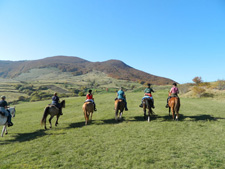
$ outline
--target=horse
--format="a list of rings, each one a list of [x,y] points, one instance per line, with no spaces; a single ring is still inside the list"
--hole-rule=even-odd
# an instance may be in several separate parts
[[[180,105],[180,101],[179,97],[175,96],[176,97],[171,97],[168,102],[169,108],[169,117],[170,115],[171,110],[172,112],[172,119],[175,120],[175,112],[176,114],[176,119],[178,122],[179,114]],[[171,93],[169,93],[169,96],[171,96]]]
[[[121,99],[116,99],[115,102],[115,120],[118,121],[118,114],[119,116],[119,120],[123,119],[122,118],[123,113],[125,106],[125,102]]]
[[[152,111],[153,103],[152,99],[146,98],[144,98],[143,101],[143,105],[144,119],[146,119],[146,109],[148,109],[148,122],[150,122],[150,115],[154,114],[153,113]]]
[[[3,138],[4,132],[6,136],[8,134],[7,127],[8,125],[7,118],[8,120],[7,116],[4,116],[0,114],[0,125],[3,125],[2,133],[1,134],[1,138],[2,136]],[[8,109],[12,117],[15,117],[15,111],[16,113],[15,107],[12,107],[8,108]]]
[[[92,117],[94,110],[94,104],[91,102],[85,102],[82,107],[85,119],[85,125],[87,125],[89,121],[89,116],[91,116],[90,121],[92,121]]]
[[[44,113],[41,121],[41,125],[45,124],[43,125],[45,126],[45,130],[47,129],[46,124],[46,119],[48,115],[52,116],[49,118],[50,128],[52,128],[52,126],[51,121],[54,116],[58,116],[57,117],[55,125],[56,127],[58,124],[58,120],[60,115],[60,111],[59,108],[58,108],[54,105],[49,105],[44,109]],[[60,102],[61,108],[65,108],[65,100],[62,100],[61,104]]]

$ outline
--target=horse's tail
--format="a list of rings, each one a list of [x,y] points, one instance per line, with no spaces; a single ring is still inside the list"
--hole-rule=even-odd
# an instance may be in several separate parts
[[[175,101],[174,109],[176,113],[179,113],[180,105],[180,99],[178,98],[176,98]]]
[[[44,113],[41,121],[41,125],[44,125],[42,124],[46,122],[47,114],[48,116],[49,107],[47,106],[44,111]]]
[[[85,115],[89,115],[89,113],[87,109],[89,109],[87,107],[87,103],[85,102],[82,107],[83,111]]]

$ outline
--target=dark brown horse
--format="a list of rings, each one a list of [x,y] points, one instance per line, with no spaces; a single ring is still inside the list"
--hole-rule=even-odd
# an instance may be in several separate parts
[[[118,117],[119,115],[119,120],[123,119],[122,118],[123,113],[125,106],[125,102],[121,99],[116,99],[115,102],[115,120],[118,121]]]
[[[46,126],[46,119],[48,115],[52,116],[49,118],[50,128],[52,128],[52,126],[51,121],[54,116],[58,116],[57,117],[56,121],[55,126],[57,126],[59,117],[60,116],[60,112],[59,108],[58,108],[54,105],[49,105],[45,108],[44,112],[41,122],[42,126],[44,123],[45,129],[47,129]],[[65,108],[65,100],[62,100],[61,104],[60,102],[61,108]]]
[[[144,115],[144,119],[146,119],[146,109],[148,109],[148,122],[150,122],[151,118],[150,120],[150,116],[154,113],[152,111],[153,103],[152,99],[144,98],[142,104],[143,102],[143,109]]]
[[[82,107],[85,119],[85,125],[87,125],[89,121],[89,116],[91,116],[90,121],[92,121],[92,117],[94,110],[94,104],[91,102],[85,102]]]
[[[171,97],[168,102],[169,108],[169,117],[170,115],[170,111],[172,111],[172,119],[175,120],[175,112],[176,114],[176,120],[180,119],[179,118],[179,114],[180,104],[180,100],[178,96],[174,96],[176,97]],[[171,93],[168,95],[171,96]]]

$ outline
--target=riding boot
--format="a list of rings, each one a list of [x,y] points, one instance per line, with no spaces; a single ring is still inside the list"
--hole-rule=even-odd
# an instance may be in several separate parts
[[[143,107],[143,103],[142,103],[138,106],[142,108]]]
[[[152,99],[152,108],[154,109],[155,108],[154,103],[154,99]]]

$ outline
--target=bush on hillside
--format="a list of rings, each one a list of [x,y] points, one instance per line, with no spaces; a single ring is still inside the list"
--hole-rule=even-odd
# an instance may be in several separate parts
[[[219,80],[215,83],[217,84],[217,89],[220,90],[225,90],[225,80]]]
[[[200,98],[202,96],[205,91],[205,89],[203,88],[198,86],[194,86],[192,89],[193,93],[198,97]]]
[[[85,96],[84,92],[81,91],[77,94],[80,96]]]
[[[18,101],[26,101],[27,99],[27,98],[23,96],[19,96],[18,99]]]
[[[182,84],[184,85],[180,85],[179,88],[179,92],[182,94],[184,94],[190,91],[190,84]]]

